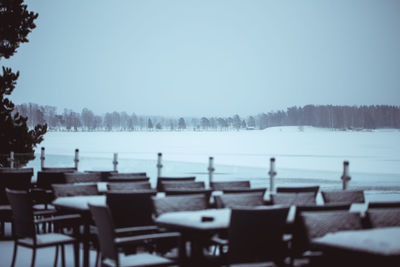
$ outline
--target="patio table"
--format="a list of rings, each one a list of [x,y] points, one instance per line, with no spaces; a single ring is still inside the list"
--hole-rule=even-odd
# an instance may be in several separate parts
[[[388,227],[386,228],[380,228],[361,230],[340,231],[333,233],[329,233],[322,237],[314,239],[312,242],[312,246],[325,252],[329,256],[340,256],[339,260],[346,258],[347,264],[353,264],[361,262],[363,266],[400,266],[400,227]]]

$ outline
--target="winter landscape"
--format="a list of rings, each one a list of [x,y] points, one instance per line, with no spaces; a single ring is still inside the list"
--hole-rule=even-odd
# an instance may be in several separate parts
[[[400,4],[399,0],[271,1],[257,0],[131,0],[107,1],[0,0],[0,205],[0,266],[84,266],[202,266],[261,266],[294,267],[373,266],[400,267]]]

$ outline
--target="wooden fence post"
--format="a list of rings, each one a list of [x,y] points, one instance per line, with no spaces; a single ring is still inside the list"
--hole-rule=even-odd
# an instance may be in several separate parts
[[[349,175],[349,161],[344,161],[343,166],[343,174],[341,178],[342,180],[342,189],[345,190],[348,188],[348,184],[351,179],[351,177]]]

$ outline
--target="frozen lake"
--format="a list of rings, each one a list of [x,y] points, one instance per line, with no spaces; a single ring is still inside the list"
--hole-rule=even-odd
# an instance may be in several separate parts
[[[253,186],[268,186],[269,157],[275,157],[278,175],[276,185],[318,184],[323,187],[340,188],[341,184],[342,165],[344,160],[350,160],[351,188],[362,188],[368,190],[368,196],[385,194],[386,199],[400,199],[400,131],[393,129],[369,131],[338,131],[308,127],[273,127],[265,130],[216,132],[212,131],[195,132],[191,131],[171,132],[48,132],[42,145],[46,148],[46,167],[58,167],[73,166],[74,149],[79,147],[80,153],[79,170],[112,170],[113,153],[117,152],[119,156],[118,170],[122,172],[147,171],[154,184],[156,176],[156,160],[158,151],[163,153],[163,176],[181,175],[196,175],[199,180],[207,180],[208,156],[215,157],[215,180],[234,179],[251,179]],[[39,154],[37,158],[28,165],[38,170],[40,166]]]

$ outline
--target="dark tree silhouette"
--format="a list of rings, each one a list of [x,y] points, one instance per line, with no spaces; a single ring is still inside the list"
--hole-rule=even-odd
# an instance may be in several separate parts
[[[178,128],[182,130],[182,129],[186,129],[186,124],[184,118],[181,117],[179,120],[178,124]]]
[[[43,140],[43,136],[47,130],[47,124],[37,125],[31,131],[27,125],[27,118],[22,116],[18,112],[14,112],[15,105],[7,98],[14,90],[19,76],[19,72],[14,73],[10,68],[2,67],[3,72],[0,76],[0,154],[9,154],[12,150],[16,153],[26,153],[26,156],[18,162],[18,165],[23,166],[30,160],[34,158],[34,147]],[[23,0],[2,0],[0,3],[0,59],[10,57],[14,54],[21,43],[28,42],[27,36],[35,26],[34,21],[39,15],[27,10],[27,6],[23,4]],[[0,161],[0,165],[5,166],[9,166],[9,162],[5,157],[1,157]]]

